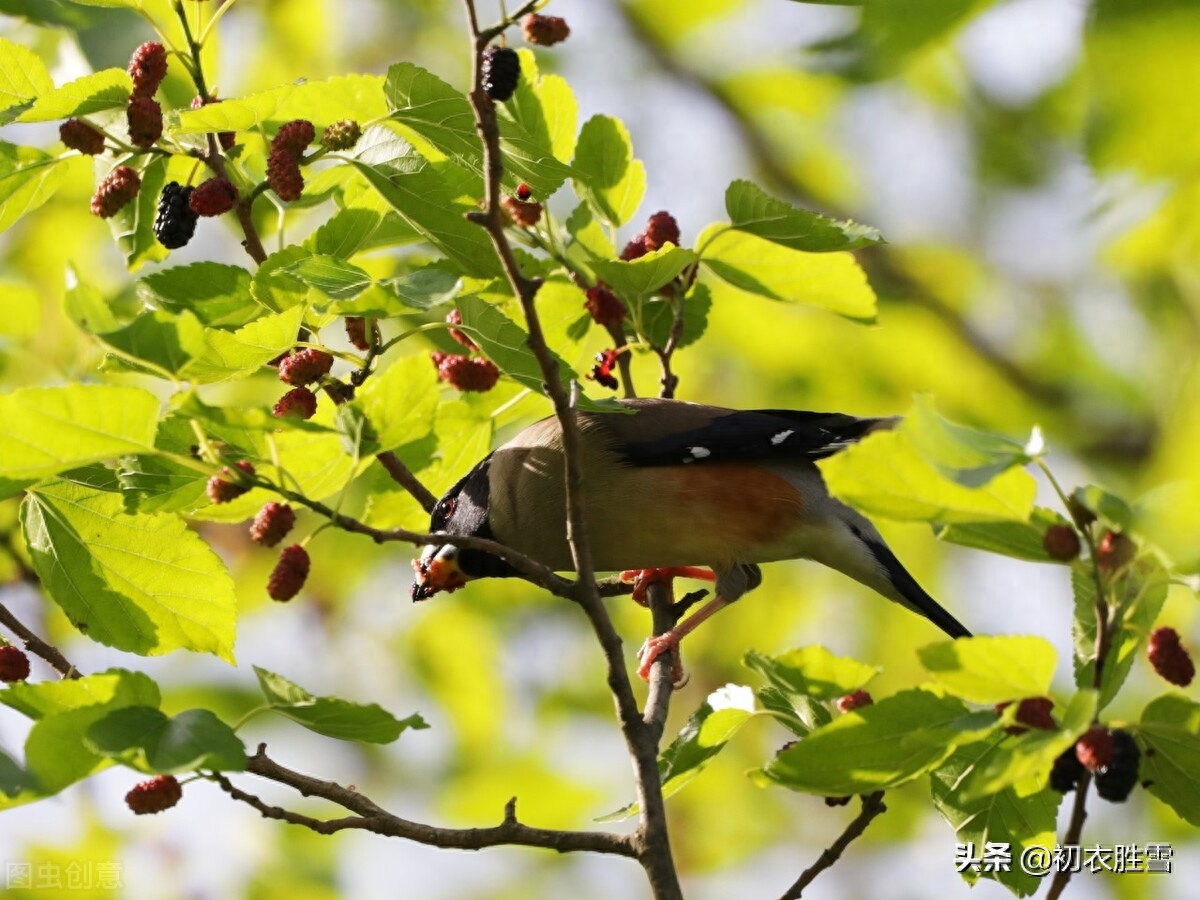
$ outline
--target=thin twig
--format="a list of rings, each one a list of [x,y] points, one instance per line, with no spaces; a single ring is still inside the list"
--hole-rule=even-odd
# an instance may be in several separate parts
[[[485,828],[456,829],[438,827],[408,820],[390,813],[356,790],[331,782],[307,776],[283,766],[267,756],[265,745],[260,745],[255,755],[248,760],[247,771],[266,779],[292,787],[304,796],[316,796],[336,804],[352,812],[352,816],[330,819],[320,819],[268,804],[256,796],[235,787],[225,775],[215,773],[209,776],[230,796],[253,807],[265,817],[303,826],[323,835],[350,829],[365,830],[381,835],[404,838],[435,847],[465,849],[478,849],[501,845],[517,845],[551,849],[561,852],[586,851],[634,858],[635,851],[629,836],[605,832],[556,830],[531,827],[516,819],[515,798],[507,803],[501,824]]]
[[[431,513],[438,500],[399,458],[390,450],[377,455],[377,459],[392,478],[418,501],[427,513]]]
[[[45,661],[64,678],[71,679],[80,678],[80,673],[75,667],[57,648],[41,638],[24,624],[4,605],[0,603],[0,623],[19,637],[29,651]]]
[[[862,807],[858,815],[850,822],[842,833],[796,881],[781,897],[780,900],[794,900],[801,897],[802,893],[821,873],[834,865],[852,842],[862,835],[873,819],[887,810],[883,800],[883,790],[867,795],[861,795]]]

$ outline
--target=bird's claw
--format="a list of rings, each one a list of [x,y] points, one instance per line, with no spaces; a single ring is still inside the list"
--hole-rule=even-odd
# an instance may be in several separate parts
[[[679,689],[687,683],[688,677],[684,671],[679,646],[680,638],[671,632],[660,635],[648,637],[639,650],[637,656],[639,663],[637,673],[642,680],[649,681],[653,665],[662,654],[668,652],[673,653],[672,666],[672,686]]]

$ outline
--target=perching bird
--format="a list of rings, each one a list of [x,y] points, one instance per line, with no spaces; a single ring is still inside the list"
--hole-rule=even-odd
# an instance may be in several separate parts
[[[619,401],[633,413],[580,413],[586,524],[596,571],[709,566],[716,576],[716,597],[669,632],[648,641],[641,655],[643,676],[655,658],[674,646],[701,622],[761,583],[759,563],[796,558],[810,559],[837,570],[931,620],[950,637],[968,637],[971,633],[922,589],[892,553],[875,527],[862,515],[830,496],[814,461],[830,456],[875,430],[893,427],[897,418],[858,418],[851,415],[783,410],[738,411],[671,400],[639,399]],[[476,578],[517,576],[510,564],[486,552],[453,547],[453,534],[492,538],[558,571],[574,568],[566,533],[564,462],[559,420],[552,417],[533,424],[480,462],[442,497],[433,510],[430,531],[447,535],[446,543],[426,546],[414,565],[413,600],[422,600]]]

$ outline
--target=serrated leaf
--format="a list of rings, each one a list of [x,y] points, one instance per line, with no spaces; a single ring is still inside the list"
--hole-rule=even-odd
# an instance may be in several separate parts
[[[918,651],[919,658],[936,683],[955,695],[976,703],[989,704],[1047,695],[1057,662],[1053,644],[1041,637],[1004,635],[973,637],[938,642],[927,646]]]
[[[326,254],[344,259],[348,259],[356,253],[370,246],[370,240],[382,223],[383,217],[382,213],[376,210],[357,208],[347,208],[340,210],[318,228],[305,243],[316,254]]]
[[[785,692],[774,686],[767,686],[758,689],[755,694],[764,711],[794,734],[800,737],[806,736],[819,723],[810,724],[793,705]]]
[[[91,706],[110,706],[114,708],[132,705],[158,706],[161,699],[158,685],[144,673],[115,668],[78,678],[55,681],[12,683],[0,692],[0,702],[35,720],[48,715]]]
[[[855,249],[882,242],[882,238],[877,229],[849,221],[838,221],[807,210],[798,208],[768,195],[759,187],[748,181],[738,180],[731,183],[725,194],[726,209],[734,228],[791,249],[809,252],[825,252]]]
[[[312,251],[303,246],[291,245],[273,253],[266,260],[254,273],[251,285],[251,292],[257,301],[271,310],[279,312],[289,309],[305,302],[308,291],[307,286],[296,278],[285,273],[288,266],[310,255]]]
[[[608,284],[610,288],[629,304],[639,303],[673,280],[696,261],[697,257],[693,251],[673,246],[666,246],[631,261],[613,260],[596,261],[593,265],[596,274]]]
[[[790,789],[826,796],[838,796],[866,793],[897,786],[939,766],[953,751],[954,745],[946,742],[942,729],[966,713],[967,707],[955,697],[940,697],[925,690],[908,690],[882,699],[871,705],[848,712],[777,755],[762,771],[766,778]]]
[[[494,277],[502,274],[495,252],[484,229],[464,219],[465,214],[477,211],[474,199],[481,191],[477,176],[457,169],[447,162],[436,168],[418,154],[409,142],[393,135],[385,128],[378,126],[367,130],[360,141],[351,163],[400,216],[427,240],[447,255],[466,273],[480,277]]]
[[[798,302],[820,307],[858,321],[873,322],[876,314],[876,297],[857,261],[849,252],[811,253],[794,250],[724,224],[716,224],[707,227],[695,241],[702,263],[730,286],[744,292],[779,301]]]
[[[259,667],[254,668],[264,695],[272,709],[313,731],[326,736],[342,740],[372,743],[389,743],[397,739],[406,729],[424,729],[430,727],[418,713],[400,721],[376,704],[360,704],[335,698],[314,696],[284,677]]]
[[[390,450],[426,437],[432,432],[438,404],[437,376],[435,368],[425,354],[400,358],[367,381],[357,393],[351,404],[362,411],[371,423],[381,450]]]
[[[779,690],[820,700],[835,700],[864,687],[881,669],[847,657],[837,657],[823,646],[814,645],[793,649],[771,658],[752,650],[744,656],[743,663],[763,675]]]
[[[522,76],[510,101],[497,105],[497,120],[501,138],[501,148],[508,180],[525,182],[531,187],[534,197],[543,200],[553,194],[571,174],[571,169],[556,156],[556,139],[558,152],[570,152],[567,145],[574,137],[576,112],[574,98],[564,80],[557,76],[540,77],[533,52],[524,48],[517,51],[521,62]],[[547,110],[542,103],[551,97],[556,104],[554,110]]]
[[[283,272],[296,278],[334,300],[350,300],[372,285],[374,280],[367,272],[346,260],[323,254],[315,254],[299,260],[283,268]]]
[[[633,157],[633,148],[627,129],[619,119],[597,114],[586,122],[580,132],[572,163],[574,191],[611,227],[622,225],[630,219],[640,204],[645,191],[646,181],[645,169],[642,161]]]
[[[199,320],[188,311],[177,315],[159,310],[151,310],[139,316],[127,326],[114,332],[97,336],[126,359],[150,365],[168,376],[182,377],[192,360],[204,353],[207,347],[206,330]]]
[[[96,642],[143,655],[158,655],[178,649],[212,653],[232,663],[236,610],[232,579],[220,559],[179,517],[170,514],[126,515],[121,496],[65,480],[42,483],[28,493],[21,510],[22,525],[33,564],[47,594],[61,607],[73,624]]]
[[[4,38],[0,38],[0,110],[5,111],[28,104],[43,94],[55,88],[44,62],[31,49]]]
[[[0,141],[0,232],[4,231],[26,214],[34,210],[49,200],[65,180],[71,165],[88,165],[79,157],[55,157],[31,147],[21,147]]]
[[[979,766],[984,765],[996,751],[996,745],[981,743],[962,747],[931,775],[931,795],[940,813],[954,829],[958,841],[973,844],[981,855],[988,842],[1008,844],[1014,861],[1021,859],[1023,848],[1034,846],[1050,848],[1056,845],[1055,826],[1061,795],[1048,788],[1021,798],[1013,788],[966,801],[957,788]],[[984,876],[995,878],[1021,896],[1035,893],[1042,886],[1042,879],[1024,872],[1018,864],[1005,871],[988,871]],[[968,882],[974,882],[980,874],[969,868],[961,873]]]
[[[247,759],[244,745],[231,728],[208,709],[191,709],[170,717],[153,706],[129,706],[109,713],[89,726],[84,737],[89,749],[96,753],[163,774],[174,774],[201,769],[221,771],[245,771]]]
[[[138,281],[138,296],[146,303],[174,313],[190,311],[205,325],[229,328],[245,325],[262,315],[265,310],[253,297],[250,290],[251,273],[244,267],[205,261],[160,270],[145,276]]]
[[[1070,525],[1068,520],[1053,510],[1041,507],[1035,507],[1028,522],[1011,521],[957,524],[934,526],[935,534],[941,540],[1022,560],[1038,562],[1060,562],[1051,558],[1043,546],[1045,531],[1052,526]]]
[[[130,77],[124,70],[113,68],[83,76],[56,89],[43,93],[28,110],[18,117],[17,122],[41,122],[95,114],[106,110],[124,108],[128,103],[133,86]]]
[[[211,328],[205,330],[206,351],[191,362],[183,374],[190,380],[201,383],[212,383],[252,375],[269,361],[294,345],[304,311],[302,306],[295,306],[281,313],[262,317],[233,332]]]
[[[872,433],[858,443],[818,463],[831,494],[865,512],[894,519],[952,524],[994,521],[1026,521],[1031,513],[1036,493],[1036,483],[1025,470],[1008,469],[982,488],[968,488],[947,479],[919,454],[905,435],[895,430]]]
[[[23,388],[8,394],[0,394],[0,420],[5,424],[0,433],[0,479],[31,480],[44,477],[86,464],[152,448],[159,410],[159,401],[149,392],[136,388],[100,385],[74,384],[50,388]]]
[[[1192,825],[1200,827],[1200,705],[1178,694],[1168,694],[1154,700],[1144,709],[1137,732],[1148,750],[1142,756],[1139,777],[1148,783],[1149,791]]]

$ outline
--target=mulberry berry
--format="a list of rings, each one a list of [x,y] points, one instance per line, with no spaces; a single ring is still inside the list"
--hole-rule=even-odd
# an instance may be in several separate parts
[[[837,702],[837,707],[840,712],[844,713],[873,704],[873,699],[867,690],[858,690],[840,698]]]
[[[636,235],[629,241],[623,249],[620,255],[620,259],[626,261],[634,260],[646,255],[649,251],[645,232]]]
[[[1048,527],[1043,537],[1043,548],[1051,559],[1062,562],[1068,562],[1076,558],[1079,554],[1081,546],[1079,537],[1073,526],[1062,524],[1056,524]]]
[[[295,597],[303,586],[310,571],[311,561],[305,549],[300,544],[293,544],[283,550],[269,578],[267,587],[268,595],[276,601],[285,602]]]
[[[331,354],[315,348],[306,348],[298,351],[282,360],[279,365],[279,377],[282,382],[298,386],[305,385],[318,381],[331,370],[334,360]]]
[[[1134,559],[1136,552],[1136,547],[1133,541],[1126,535],[1119,532],[1109,531],[1104,534],[1097,550],[1097,561],[1101,571],[1110,574],[1122,568]]]
[[[1080,764],[1090,771],[1095,772],[1103,769],[1109,765],[1113,758],[1115,747],[1112,735],[1107,729],[1099,725],[1095,725],[1079,738],[1075,745],[1075,754]]]
[[[502,47],[489,47],[483,52],[481,73],[484,91],[491,99],[502,102],[510,99],[517,87],[520,75],[520,59],[516,52],[510,48]]]
[[[170,182],[165,186],[159,199],[153,230],[159,242],[169,249],[176,249],[184,246],[190,241],[194,234],[198,217],[188,204],[194,188],[190,186],[182,186],[176,182]]]
[[[569,27],[563,18],[554,16],[546,16],[535,14],[529,14],[521,21],[525,40],[531,44],[542,46],[551,46],[566,40],[570,33]]]
[[[495,364],[484,358],[472,358],[464,355],[435,352],[431,356],[441,378],[459,390],[466,392],[485,392],[493,388],[498,381],[499,371]]]
[[[647,250],[652,251],[659,249],[667,243],[671,243],[678,246],[680,241],[680,229],[675,219],[669,212],[659,211],[651,216],[644,234],[644,242]]]
[[[1138,771],[1140,760],[1140,752],[1132,735],[1124,730],[1113,730],[1111,734],[1113,749],[1111,759],[1106,767],[1097,773],[1095,777],[1097,792],[1102,798],[1111,802],[1124,802],[1138,781]]]
[[[205,181],[195,188],[190,198],[189,203],[191,210],[199,216],[206,217],[218,216],[233,209],[238,199],[238,190],[227,178],[215,177]]]
[[[161,137],[163,129],[162,109],[158,102],[149,97],[135,95],[130,98],[127,109],[127,117],[130,142],[137,147],[149,148]]]
[[[352,149],[361,137],[362,131],[357,121],[351,120],[343,120],[329,125],[323,132],[320,143],[323,148],[332,151],[343,151]]]
[[[147,42],[140,45],[132,55],[127,71],[133,81],[133,96],[152,98],[167,73],[168,58],[164,45],[156,42]]]
[[[71,118],[61,124],[59,130],[60,139],[67,147],[87,155],[98,155],[104,151],[105,139],[103,134],[85,121],[77,118]]]
[[[619,386],[618,379],[611,373],[617,364],[620,353],[618,349],[607,349],[595,355],[596,363],[586,377],[611,390],[616,390]]]
[[[1049,781],[1051,787],[1060,793],[1064,794],[1074,790],[1085,770],[1077,758],[1074,744],[1056,758],[1051,770]]]
[[[527,183],[521,182],[516,189],[516,194],[518,200],[525,201],[529,201],[532,195],[532,190]]]
[[[288,202],[296,200],[302,195],[304,182],[297,155],[289,150],[273,149],[270,154],[267,166],[267,181],[280,199]]]
[[[111,171],[101,182],[91,200],[90,209],[93,214],[102,218],[112,217],[137,196],[141,186],[139,174],[128,166],[119,166]]]
[[[289,505],[269,501],[257,514],[250,527],[250,536],[255,542],[268,547],[272,547],[278,544],[292,529],[295,522],[295,513]]]
[[[1006,733],[1013,735],[1025,734],[1029,728],[1048,730],[1053,730],[1057,727],[1050,713],[1054,705],[1051,699],[1043,697],[1021,699],[1015,717],[1016,722],[1021,724],[1006,727]],[[995,711],[999,716],[1011,703],[1005,702],[996,705]]]
[[[597,285],[586,290],[586,300],[584,305],[594,321],[598,324],[608,327],[616,327],[620,326],[627,313],[625,305],[612,291],[602,284]]]
[[[297,119],[289,122],[280,127],[272,141],[271,146],[272,151],[283,150],[298,158],[315,138],[315,130],[313,125],[309,120]]]
[[[373,343],[379,343],[381,339],[378,323],[375,319],[370,319],[370,333],[368,337],[368,318],[356,316],[347,316],[344,321],[345,329],[351,344],[361,351],[368,351]]]
[[[471,350],[477,350],[478,346],[471,338],[458,328],[450,327],[449,332],[454,340]],[[445,321],[452,326],[457,326],[462,324],[461,312],[456,308],[448,313]]]
[[[230,478],[237,478],[228,467],[222,467],[219,473],[211,477],[207,483],[206,492],[212,503],[217,504],[227,503],[248,492],[251,487]],[[249,476],[253,476],[255,472],[253,465],[245,460],[236,463],[236,467]]]
[[[30,663],[26,654],[16,646],[6,645],[0,647],[0,682],[11,683],[26,680],[30,674]]]
[[[1195,675],[1195,665],[1188,651],[1182,644],[1179,636],[1175,629],[1168,627],[1160,627],[1151,634],[1148,647],[1149,660],[1157,673],[1170,683],[1183,687],[1189,686]]]
[[[528,228],[533,226],[539,221],[543,209],[542,204],[534,202],[526,202],[513,197],[504,197],[501,202],[511,221],[519,227]]]
[[[315,415],[317,407],[317,399],[314,393],[305,387],[296,387],[284,395],[273,407],[273,414],[278,417],[286,417],[308,419]]]
[[[136,815],[154,814],[170,808],[178,803],[182,795],[182,787],[173,775],[162,775],[139,783],[125,795],[125,803]]]

